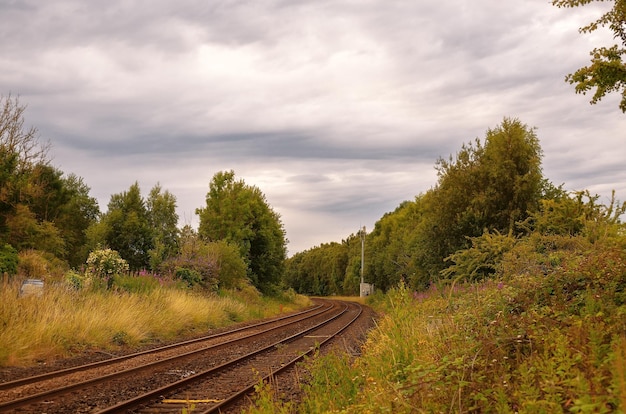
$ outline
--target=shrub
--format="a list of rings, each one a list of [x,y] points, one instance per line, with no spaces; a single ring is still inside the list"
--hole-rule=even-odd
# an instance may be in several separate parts
[[[182,281],[186,283],[187,287],[191,288],[201,283],[202,281],[202,275],[198,272],[192,269],[181,267],[176,267],[175,278]]]
[[[125,260],[121,258],[118,252],[110,249],[101,249],[90,252],[87,262],[87,273],[106,282],[109,289],[112,285],[113,281],[113,276],[117,274],[122,274],[128,272],[129,266]]]
[[[76,290],[80,290],[84,288],[87,284],[89,279],[87,275],[79,273],[73,270],[69,270],[69,271],[65,273],[64,279],[67,284],[71,287]]]
[[[18,264],[18,254],[17,250],[10,245],[6,244],[0,248],[0,273],[6,273],[11,276],[17,274]]]

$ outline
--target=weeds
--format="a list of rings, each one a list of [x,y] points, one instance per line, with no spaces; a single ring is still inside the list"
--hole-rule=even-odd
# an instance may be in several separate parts
[[[383,315],[362,349],[362,356],[354,361],[340,360],[333,356],[322,357],[313,364],[310,383],[302,387],[307,391],[301,405],[293,412],[390,413],[551,413],[555,412],[588,413],[623,412],[626,403],[626,249],[615,243],[590,243],[585,239],[568,236],[529,237],[518,243],[503,255],[502,262],[494,266],[494,279],[451,286],[435,285],[425,292],[413,292],[402,285],[383,296],[375,295],[375,306]]]

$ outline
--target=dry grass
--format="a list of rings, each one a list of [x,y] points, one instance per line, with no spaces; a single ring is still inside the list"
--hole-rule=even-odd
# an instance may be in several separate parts
[[[161,288],[145,293],[137,293],[97,291],[73,291],[64,285],[46,286],[45,293],[42,297],[18,297],[18,284],[7,284],[0,291],[0,365],[27,365],[38,361],[64,357],[92,348],[112,350],[126,345],[138,345],[157,338],[166,339],[227,325],[237,321],[269,316],[280,312],[282,306],[276,301],[264,299],[255,291],[239,292],[244,298],[238,298],[236,292],[223,295],[203,296],[176,289]],[[282,310],[306,304],[306,300],[299,296],[298,301],[283,306]]]

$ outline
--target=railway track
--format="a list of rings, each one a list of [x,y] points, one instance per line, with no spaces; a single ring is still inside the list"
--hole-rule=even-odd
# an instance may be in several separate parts
[[[39,413],[111,413],[116,412],[147,413],[192,412],[196,413],[227,412],[229,408],[246,397],[261,380],[266,380],[287,369],[344,330],[360,317],[362,310],[358,304],[338,301],[316,299],[316,306],[301,312],[185,342],[63,370],[0,384],[0,412]]]

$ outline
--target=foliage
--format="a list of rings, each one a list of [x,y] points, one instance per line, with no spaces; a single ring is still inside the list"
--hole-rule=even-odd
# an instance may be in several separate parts
[[[180,242],[180,249],[178,255],[170,257],[163,262],[160,267],[161,273],[168,275],[176,279],[182,280],[186,283],[188,287],[198,286],[203,289],[213,291],[217,289],[218,281],[218,257],[211,254],[207,243],[200,239],[198,235],[189,227],[185,227],[181,233]]]
[[[18,254],[17,250],[8,244],[4,244],[0,249],[0,273],[2,274],[6,273],[11,276],[17,274],[18,262]]]
[[[572,74],[567,75],[566,80],[571,84],[575,84],[576,93],[586,94],[589,90],[596,89],[591,101],[592,105],[596,103],[608,93],[614,92],[621,93],[622,97],[619,106],[622,112],[626,112],[626,64],[623,60],[626,50],[626,3],[622,0],[614,0],[612,8],[596,20],[578,30],[582,33],[591,33],[602,27],[608,26],[615,38],[621,41],[621,45],[617,44],[607,47],[594,48],[590,53],[592,58],[590,66],[582,67]],[[603,0],[553,0],[552,4],[558,7],[576,7]]]
[[[175,271],[175,278],[184,282],[187,286],[187,287],[191,288],[202,283],[203,279],[200,273],[192,269],[181,267],[177,267]]]
[[[362,348],[362,356],[354,361],[342,361],[320,358],[311,368],[312,380],[304,387],[307,391],[295,412],[392,412],[396,413],[433,412],[488,412],[509,413],[562,412],[623,412],[625,402],[626,378],[625,358],[626,352],[626,243],[622,238],[593,243],[583,236],[535,234],[521,239],[503,256],[492,279],[443,287],[435,285],[423,292],[411,291],[403,282],[375,302],[382,315]],[[353,385],[359,389],[355,392],[343,388]]]
[[[347,275],[349,252],[349,242],[344,241],[342,244],[334,242],[322,245],[303,252],[297,253],[287,260],[283,283],[299,292],[314,295],[344,294],[344,285]],[[355,236],[351,236],[349,240],[354,243],[358,242]],[[359,273],[351,275],[358,281]]]
[[[82,178],[70,173],[66,178],[61,177],[62,185],[62,191],[66,194],[65,201],[58,208],[58,212],[54,218],[54,223],[59,229],[65,243],[65,258],[71,267],[77,267],[85,262],[91,249],[87,246],[88,240],[87,233],[87,229],[97,221],[100,215],[99,207],[96,199],[89,195],[90,188],[84,182]]]
[[[113,277],[116,275],[123,274],[129,271],[129,264],[123,259],[122,259],[117,251],[108,248],[105,249],[96,250],[90,253],[86,263],[87,267],[86,272],[93,277],[103,280],[107,282],[107,287],[110,288],[113,283]]]
[[[531,214],[520,226],[528,231],[536,231],[542,234],[569,235],[584,235],[592,241],[619,236],[624,228],[619,219],[626,211],[626,202],[620,204],[615,198],[614,190],[609,205],[604,205],[597,203],[599,196],[593,196],[586,190],[563,195],[557,198],[541,200],[541,205],[539,210]]]
[[[148,251],[150,259],[150,267],[156,270],[165,259],[176,254],[178,248],[179,230],[177,226],[179,217],[176,212],[176,197],[168,191],[161,193],[161,186],[158,184],[152,188],[146,201],[146,206],[150,225],[153,231],[153,248]]]
[[[441,278],[443,270],[457,262],[455,268],[443,273],[445,278],[465,272],[474,272],[471,277],[483,277],[492,272],[489,268],[495,266],[499,253],[495,250],[488,252],[487,234],[498,234],[513,238],[528,232],[528,228],[520,227],[519,222],[528,223],[538,218],[543,199],[557,199],[566,193],[559,187],[555,187],[542,176],[541,165],[542,150],[534,130],[515,119],[505,118],[500,125],[487,131],[484,143],[478,139],[462,146],[455,158],[437,160],[438,181],[435,187],[411,201],[404,201],[392,212],[386,214],[377,222],[365,242],[365,281],[385,291],[404,281],[417,290],[426,288]],[[284,283],[302,293],[323,294],[356,293],[359,279],[360,259],[360,244],[349,238],[346,245],[322,245],[297,254],[288,260]],[[479,264],[482,255],[493,255],[493,263],[484,266]],[[482,245],[472,247],[472,240]],[[337,277],[344,274],[343,281]]]
[[[509,235],[502,235],[496,229],[491,233],[486,231],[482,236],[471,238],[471,248],[460,250],[446,258],[447,261],[453,262],[453,264],[441,272],[443,277],[451,279],[473,281],[482,280],[495,274],[505,253],[511,250],[516,243],[516,239]]]
[[[128,263],[131,270],[137,270],[149,267],[149,250],[154,247],[153,230],[150,223],[148,211],[137,181],[127,191],[112,195],[108,205],[108,212],[101,218],[104,225],[104,244],[117,251]]]
[[[232,289],[239,288],[248,283],[246,263],[239,253],[239,249],[234,245],[224,240],[207,243],[207,255],[215,260],[218,283],[219,289]]]
[[[284,262],[286,255],[286,245],[285,232],[279,215],[272,210],[261,191],[256,186],[247,186],[243,180],[236,180],[234,171],[216,173],[209,186],[209,191],[206,196],[206,207],[195,210],[200,220],[198,232],[203,239],[209,241],[218,241],[222,240],[237,246],[248,267],[248,276],[254,285],[265,290],[279,283],[282,277]]]
[[[33,172],[36,166],[48,164],[47,154],[50,145],[39,142],[38,132],[34,127],[26,128],[24,114],[26,107],[20,104],[18,99],[10,96],[6,97],[0,96],[0,235],[5,233],[5,220],[13,211],[17,205],[40,193],[41,188],[37,185]]]
[[[375,284],[376,288],[385,291],[397,285],[401,280],[410,281],[412,285],[417,286],[427,287],[430,279],[424,270],[425,266],[418,265],[418,257],[415,253],[418,249],[416,244],[419,233],[419,224],[423,220],[422,197],[418,196],[413,202],[409,201],[402,202],[394,212],[384,215],[380,220],[376,222],[373,230],[368,236],[366,242],[366,262],[365,273],[366,282]]]
[[[70,286],[73,290],[79,291],[86,287],[89,282],[89,274],[80,273],[74,270],[70,270],[65,273],[64,278],[65,283]]]
[[[10,244],[18,250],[33,249],[51,254],[73,266],[83,263],[87,256],[84,246],[85,240],[85,231],[95,220],[99,212],[96,200],[88,195],[89,190],[78,177],[71,175],[65,178],[62,172],[49,165],[48,155],[49,143],[40,142],[36,128],[26,128],[24,114],[26,108],[19,103],[18,99],[10,96],[0,98],[0,242]]]
[[[68,269],[67,263],[57,257],[49,253],[30,249],[19,251],[18,275],[23,278],[28,278],[43,279],[48,281],[57,280],[61,280]]]
[[[439,178],[437,186],[426,194],[424,202],[424,218],[419,230],[423,256],[421,261],[437,273],[444,268],[443,262],[445,258],[459,250],[469,247],[469,238],[481,236],[485,229],[507,234],[515,229],[515,223],[526,218],[528,214],[538,208],[542,180],[541,167],[541,149],[534,131],[516,119],[505,119],[500,126],[487,132],[484,146],[478,139],[472,144],[464,145],[455,159],[439,159],[437,166]]]

